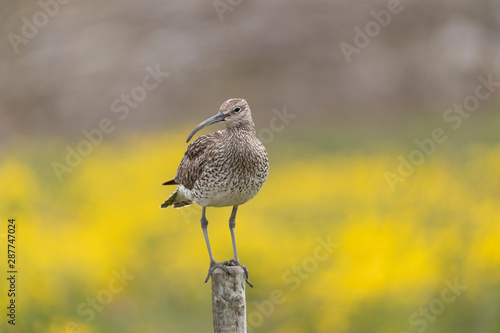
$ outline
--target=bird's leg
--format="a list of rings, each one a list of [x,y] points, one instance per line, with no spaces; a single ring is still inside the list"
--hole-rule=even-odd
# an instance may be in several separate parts
[[[234,258],[225,262],[223,262],[227,265],[235,266],[239,266],[242,267],[245,273],[245,279],[249,286],[253,287],[253,286],[248,279],[248,270],[244,265],[240,264],[237,253],[236,241],[234,229],[235,227],[235,219],[238,207],[238,205],[234,205],[233,208],[229,221],[229,225],[232,241],[233,250]]]
[[[206,207],[203,207],[202,210],[201,225],[205,240],[209,255],[210,259],[210,265],[207,276],[205,282],[206,283],[209,279],[213,270],[217,267],[219,267],[223,269],[227,274],[230,274],[229,270],[225,267],[223,263],[217,263],[214,258],[212,253],[208,235],[207,227],[208,225],[208,221],[206,218],[205,213]]]
[[[234,230],[235,226],[235,219],[237,211],[238,205],[234,206],[229,220],[229,225],[232,241],[233,251],[234,257],[234,261],[237,263],[239,263],[237,252],[236,242]]]

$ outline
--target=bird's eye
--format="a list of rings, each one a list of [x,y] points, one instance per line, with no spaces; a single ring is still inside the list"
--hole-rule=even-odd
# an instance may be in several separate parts
[[[239,112],[241,109],[242,108],[238,107],[234,109],[235,112]]]

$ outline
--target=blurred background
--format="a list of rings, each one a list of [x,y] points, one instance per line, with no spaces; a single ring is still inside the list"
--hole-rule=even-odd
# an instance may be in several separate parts
[[[158,208],[173,190],[159,185],[172,178],[186,148],[185,139],[193,127],[216,112],[224,100],[233,97],[244,97],[251,106],[259,138],[267,145],[272,171],[258,196],[240,208],[236,230],[240,260],[248,267],[255,288],[247,290],[248,332],[491,332],[500,331],[500,218],[500,2],[491,0],[414,2],[409,0],[365,1],[250,1],[208,0],[74,2],[65,0],[13,1],[0,1],[0,193],[1,247],[7,248],[7,218],[15,218],[18,282],[16,327],[1,321],[1,332],[211,332],[210,285],[203,283],[209,262],[199,222],[201,209],[195,205],[179,210]],[[208,208],[209,230],[215,258],[220,261],[233,257],[227,223],[231,208]],[[4,310],[8,303],[6,278],[0,284],[0,300]],[[214,125],[203,133],[223,127]]]

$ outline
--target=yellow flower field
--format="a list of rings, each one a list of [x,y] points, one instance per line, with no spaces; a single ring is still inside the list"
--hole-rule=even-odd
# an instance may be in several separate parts
[[[499,330],[500,276],[500,145],[470,144],[457,151],[446,145],[427,159],[413,174],[391,192],[383,173],[397,168],[397,157],[404,152],[395,148],[345,152],[317,151],[313,157],[281,152],[270,147],[271,171],[265,186],[255,198],[240,208],[236,222],[236,234],[241,262],[247,266],[255,288],[247,290],[247,315],[249,332],[493,332]],[[158,209],[174,188],[159,185],[172,178],[185,148],[185,131],[160,135],[156,133],[101,143],[59,182],[51,166],[52,161],[63,159],[64,144],[55,139],[22,142],[5,152],[0,162],[2,249],[6,247],[7,218],[15,218],[17,223],[16,244],[18,264],[17,328],[19,332],[80,333],[121,332],[211,332],[210,285],[203,283],[209,262],[199,222],[201,209],[195,205],[182,209]],[[228,221],[231,208],[208,208],[209,231],[215,258],[224,261],[232,257]],[[7,305],[7,283],[4,278],[0,286],[2,309]]]

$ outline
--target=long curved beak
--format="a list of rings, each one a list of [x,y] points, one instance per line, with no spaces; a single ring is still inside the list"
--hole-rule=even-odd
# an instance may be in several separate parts
[[[219,113],[212,117],[204,121],[195,127],[188,137],[186,141],[186,143],[190,141],[194,134],[203,128],[209,125],[219,122],[224,121],[224,119],[229,116],[221,112],[219,112]]]

